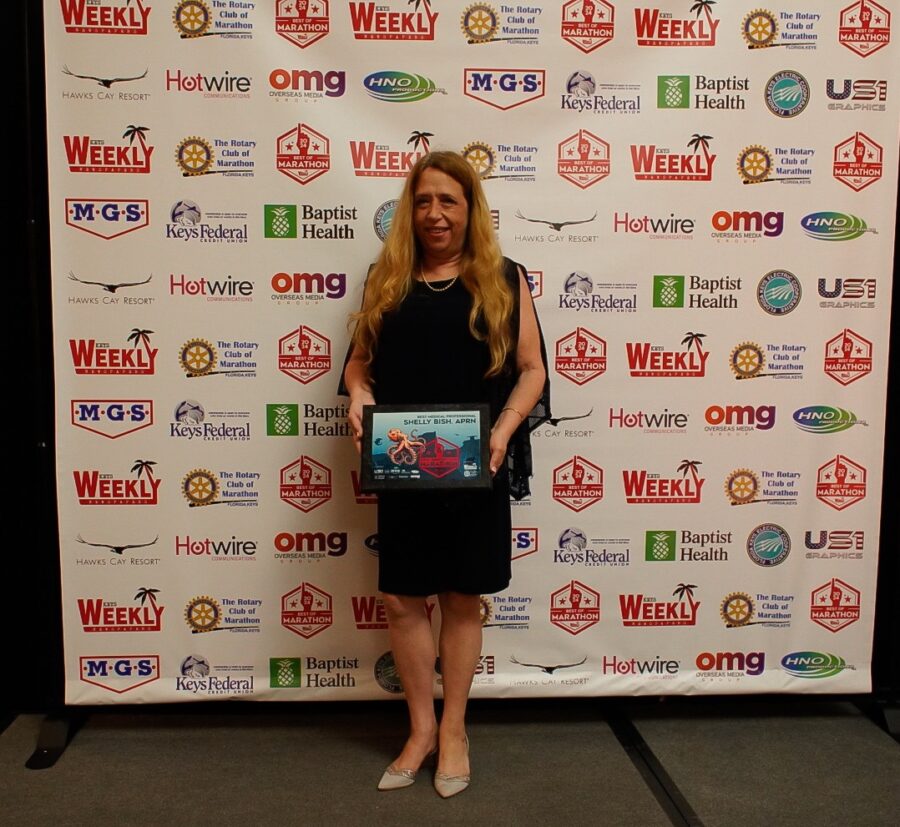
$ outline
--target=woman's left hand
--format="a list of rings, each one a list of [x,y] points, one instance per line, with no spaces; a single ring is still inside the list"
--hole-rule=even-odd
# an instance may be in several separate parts
[[[504,461],[508,444],[508,438],[499,433],[494,429],[490,436],[489,446],[490,450],[490,468],[491,476],[494,477]]]

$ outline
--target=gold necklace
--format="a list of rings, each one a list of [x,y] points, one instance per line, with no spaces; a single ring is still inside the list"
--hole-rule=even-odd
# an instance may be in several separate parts
[[[431,285],[427,279],[424,270],[420,269],[421,279],[431,292],[443,292],[451,288],[460,275],[457,274],[449,280],[448,284],[440,288],[436,288]]]

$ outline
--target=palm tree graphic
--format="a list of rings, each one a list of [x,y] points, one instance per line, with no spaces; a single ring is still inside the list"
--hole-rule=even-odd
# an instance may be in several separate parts
[[[701,333],[687,332],[684,339],[682,339],[681,344],[686,346],[686,350],[689,350],[692,345],[696,347],[698,355],[702,355],[702,339],[706,337],[706,334]]]
[[[694,133],[687,145],[690,148],[692,148],[695,154],[702,149],[706,161],[709,162],[710,156],[708,150],[710,140],[712,140],[712,136]]]
[[[693,599],[693,589],[698,587],[694,584],[679,583],[675,590],[673,592],[673,596],[677,596],[680,603],[686,597],[692,611],[696,605]]]
[[[143,606],[148,598],[152,606],[153,606],[154,610],[157,606],[155,595],[161,590],[152,588],[140,587],[134,598],[136,600],[140,600],[140,604]]]
[[[698,19],[702,11],[705,12],[708,21],[712,24],[712,19],[710,6],[716,4],[716,0],[697,0],[691,8],[690,11],[695,12]]]
[[[145,471],[147,475],[152,481],[154,478],[152,466],[158,463],[152,461],[137,459],[131,469],[132,472],[136,472],[137,477],[140,478]]]
[[[130,334],[127,338],[127,341],[133,342],[135,347],[139,347],[138,342],[146,349],[149,354],[150,350],[150,346],[149,335],[154,333],[154,331],[145,329],[133,328]]]
[[[430,144],[428,139],[434,135],[431,133],[417,130],[412,132],[407,142],[408,143],[414,143],[413,149],[418,151],[420,146],[425,153],[430,152]]]
[[[146,126],[128,125],[122,137],[129,139],[129,145],[132,145],[136,136],[139,141],[143,149],[146,150],[146,144],[144,134],[150,129]]]
[[[682,473],[684,479],[690,471],[695,485],[699,485],[699,477],[697,467],[703,462],[701,461],[683,459],[676,469]]]
[[[430,11],[430,4],[429,0],[408,0],[408,4],[414,4],[414,11],[418,11],[420,6],[420,5],[424,3],[426,13]]]

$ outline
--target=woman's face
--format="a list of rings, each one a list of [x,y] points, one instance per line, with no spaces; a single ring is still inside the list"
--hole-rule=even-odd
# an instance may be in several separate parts
[[[425,257],[446,260],[460,255],[465,244],[468,219],[469,206],[462,187],[454,178],[433,167],[428,167],[420,176],[414,193],[413,216],[414,230]]]

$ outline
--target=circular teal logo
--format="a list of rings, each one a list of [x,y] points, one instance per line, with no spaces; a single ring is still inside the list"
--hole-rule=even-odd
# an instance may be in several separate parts
[[[796,72],[789,70],[784,70],[773,75],[766,84],[765,91],[765,101],[770,111],[777,116],[787,118],[793,117],[801,113],[807,106],[810,96],[809,84],[803,76]]]

